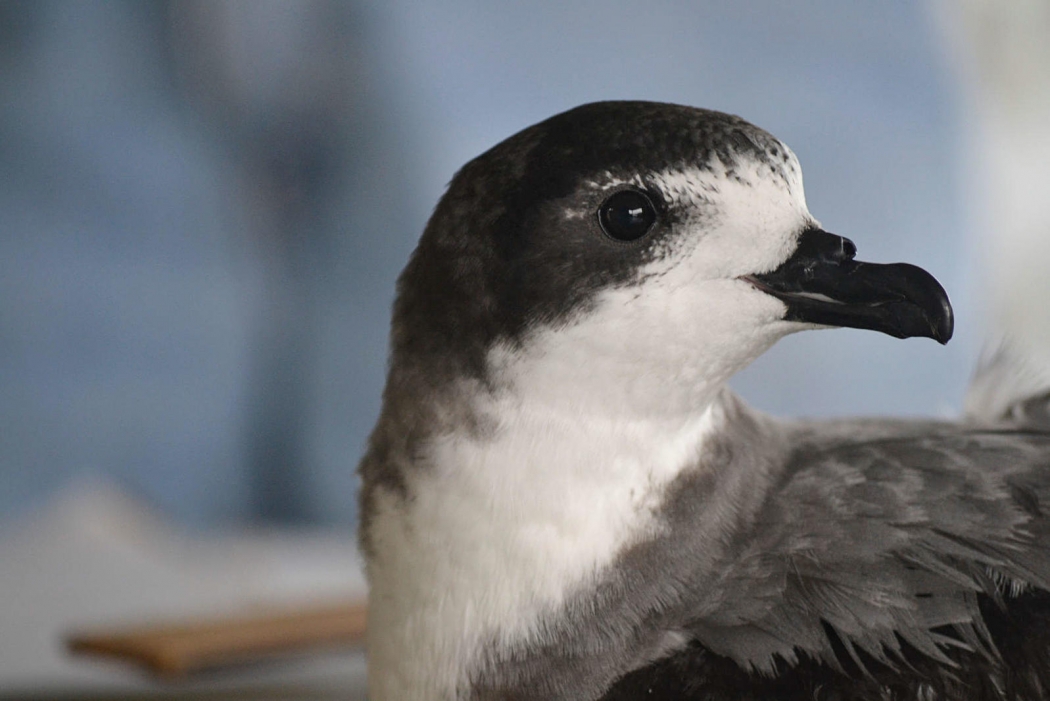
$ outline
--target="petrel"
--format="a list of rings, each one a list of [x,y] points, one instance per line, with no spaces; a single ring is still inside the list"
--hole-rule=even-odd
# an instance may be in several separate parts
[[[952,422],[885,420],[781,421],[751,409],[725,387],[728,379],[786,334],[808,329],[850,327],[948,342],[954,326],[948,296],[931,275],[914,265],[859,262],[852,241],[825,231],[807,209],[798,160],[783,142],[738,117],[703,109],[646,102],[601,102],[578,107],[519,132],[462,167],[440,200],[397,286],[384,405],[362,463],[360,539],[370,583],[368,661],[370,701],[931,700],[1050,699],[1050,429],[1045,396],[1019,396],[993,416]]]

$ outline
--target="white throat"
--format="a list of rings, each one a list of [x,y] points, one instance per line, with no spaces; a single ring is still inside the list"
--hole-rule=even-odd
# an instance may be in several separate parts
[[[486,435],[451,434],[438,438],[428,447],[426,463],[409,477],[408,498],[380,491],[370,534],[375,554],[370,563],[369,698],[375,701],[423,701],[458,698],[472,676],[485,666],[485,652],[528,642],[569,596],[592,581],[627,547],[659,530],[658,508],[667,485],[685,470],[695,467],[706,439],[724,420],[718,401],[691,414],[645,418],[572,412],[544,401],[542,384],[532,392],[507,392],[479,400],[481,410],[496,422]]]

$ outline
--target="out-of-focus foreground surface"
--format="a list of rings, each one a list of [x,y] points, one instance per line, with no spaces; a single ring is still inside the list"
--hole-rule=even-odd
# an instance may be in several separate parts
[[[181,533],[136,502],[112,488],[98,487],[65,494],[45,509],[2,533],[0,544],[0,698],[38,693],[60,696],[75,692],[155,692],[165,690],[216,694],[251,689],[285,690],[293,696],[334,693],[351,700],[364,682],[363,657],[355,650],[334,650],[206,674],[176,686],[158,684],[129,664],[98,658],[70,658],[63,641],[73,628],[102,629],[153,622],[179,621],[326,604],[347,599],[364,599],[366,589],[353,541],[340,532],[272,530],[193,537]]]
[[[599,2],[528,4],[185,1],[181,2],[5,2],[0,5],[0,437],[0,693],[51,689],[156,690],[121,666],[65,658],[59,636],[73,626],[151,619],[351,595],[363,587],[352,539],[355,464],[379,405],[393,283],[447,179],[463,162],[520,128],[584,101],[619,98],[666,100],[735,112],[782,137],[803,162],[810,208],[827,229],[853,238],[866,260],[920,263],[943,281],[957,307],[958,336],[948,348],[849,331],[804,334],[785,341],[734,382],[749,402],[777,414],[955,414],[989,317],[1021,327],[1041,296],[1023,280],[1047,280],[1033,251],[1046,243],[1047,96],[1046,3],[843,3],[827,0],[706,4]],[[202,680],[189,691],[258,698],[280,687],[307,699],[361,688],[362,659],[334,653],[285,665],[244,669]]]

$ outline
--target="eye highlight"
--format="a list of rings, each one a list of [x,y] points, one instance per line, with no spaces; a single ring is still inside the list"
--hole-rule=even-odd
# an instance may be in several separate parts
[[[656,210],[648,196],[639,190],[621,190],[608,197],[600,206],[597,213],[600,226],[608,236],[619,241],[633,241],[645,236],[656,220]]]

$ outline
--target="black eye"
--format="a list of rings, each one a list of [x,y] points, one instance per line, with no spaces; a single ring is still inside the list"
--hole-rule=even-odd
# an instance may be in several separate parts
[[[633,241],[644,236],[656,220],[656,211],[651,201],[644,193],[634,190],[623,190],[613,194],[601,204],[598,210],[598,219],[603,230],[608,236],[621,241]]]

